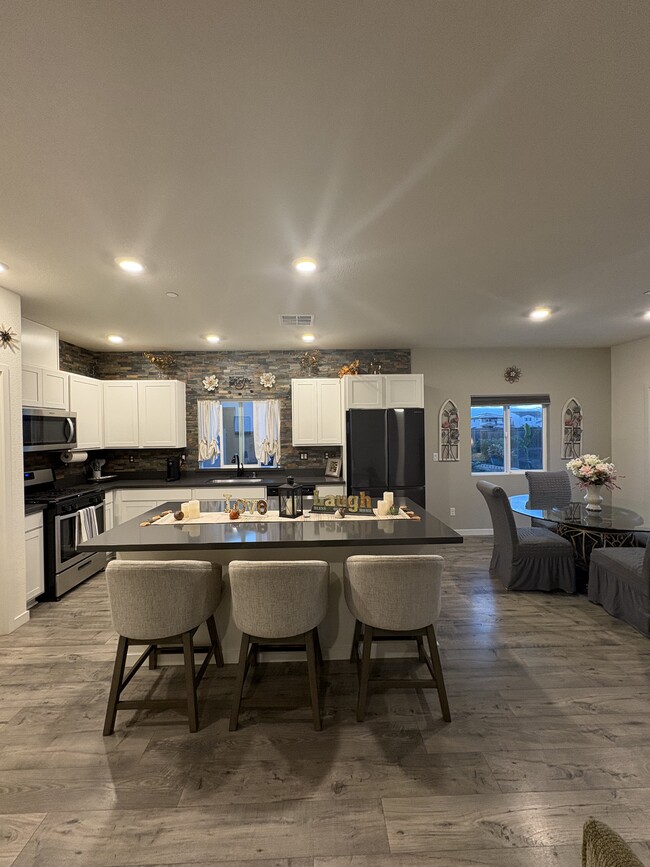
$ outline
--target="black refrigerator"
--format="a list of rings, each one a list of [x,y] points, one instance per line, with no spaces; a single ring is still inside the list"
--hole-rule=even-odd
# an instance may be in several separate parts
[[[425,508],[425,465],[424,410],[420,408],[372,410],[347,410],[346,417],[347,456],[347,482],[349,494],[358,494],[361,490],[373,497],[382,498],[384,491],[392,491],[396,497],[407,497]]]

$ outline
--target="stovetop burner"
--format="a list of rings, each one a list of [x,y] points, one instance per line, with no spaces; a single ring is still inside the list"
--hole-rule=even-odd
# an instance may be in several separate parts
[[[80,487],[61,488],[55,487],[43,490],[31,492],[25,494],[25,502],[29,504],[34,504],[54,502],[59,502],[93,492],[92,486]]]

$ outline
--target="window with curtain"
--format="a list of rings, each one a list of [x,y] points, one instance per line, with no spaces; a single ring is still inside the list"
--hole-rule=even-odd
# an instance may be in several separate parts
[[[513,473],[546,469],[547,439],[547,413],[550,400],[547,395],[527,395],[518,397],[490,396],[472,396],[471,401],[471,435],[472,473]]]
[[[198,400],[199,468],[208,469],[225,467],[236,461],[237,454],[245,467],[278,466],[280,462],[280,409],[278,400],[237,401]]]

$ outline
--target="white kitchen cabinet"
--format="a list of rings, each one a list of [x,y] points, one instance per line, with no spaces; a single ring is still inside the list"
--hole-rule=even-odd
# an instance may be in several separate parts
[[[171,447],[184,448],[186,444],[186,416],[185,383],[174,380],[138,381],[139,444],[141,448],[152,448]]]
[[[28,406],[67,410],[69,409],[68,392],[68,380],[69,374],[63,371],[42,368],[28,365],[22,367],[22,376],[23,406]]]
[[[28,607],[33,604],[37,596],[41,595],[44,591],[44,551],[42,513],[25,516],[25,547],[26,569],[26,599]]]
[[[328,496],[332,495],[337,496],[342,496],[346,494],[346,486],[343,484],[336,485],[330,484],[317,485],[317,489],[320,497]]]
[[[343,377],[344,399],[345,409],[371,409],[424,407],[424,386],[422,374],[390,374],[388,375],[371,375],[349,376]]]
[[[384,376],[384,402],[385,408],[424,408],[424,386],[422,374],[397,374]]]
[[[192,491],[188,488],[169,487],[158,489],[122,489],[115,492],[114,503],[114,520],[116,524],[121,524],[167,502],[180,503],[192,499]]]
[[[102,448],[104,432],[103,427],[104,410],[103,391],[103,382],[93,378],[75,374],[69,374],[69,397],[70,411],[77,413],[77,449],[89,450]]]
[[[114,527],[114,496],[113,491],[105,492],[104,509],[104,528],[106,532]]]
[[[384,409],[384,375],[347,375],[342,378],[344,394],[345,409]]]
[[[186,447],[185,383],[172,380],[109,380],[103,382],[104,394],[104,448],[147,448]]]
[[[311,378],[309,379],[292,379],[292,445],[297,446],[328,445],[341,445],[343,436],[341,397],[341,384],[339,379]]]

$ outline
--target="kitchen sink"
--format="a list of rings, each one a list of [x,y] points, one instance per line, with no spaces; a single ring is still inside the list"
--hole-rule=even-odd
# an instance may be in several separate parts
[[[263,479],[256,477],[239,477],[235,478],[219,478],[211,479],[209,483],[222,485],[225,484],[259,484],[263,483]]]

